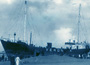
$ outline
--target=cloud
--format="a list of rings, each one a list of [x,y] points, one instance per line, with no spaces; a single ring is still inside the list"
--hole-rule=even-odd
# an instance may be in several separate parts
[[[28,27],[27,32],[28,30],[26,37],[28,41],[29,37],[29,34],[32,30],[33,36],[33,43],[36,44],[36,42],[38,46],[45,46],[47,42],[52,42],[55,47],[56,45],[56,47],[64,44],[65,41],[68,41],[69,38],[75,38],[76,40],[77,32],[77,28],[78,16],[78,12],[79,4],[80,2],[82,6],[81,7],[81,25],[85,20],[85,22],[87,25],[88,30],[90,33],[89,29],[90,25],[89,23],[90,19],[89,21],[90,15],[89,16],[90,7],[89,9],[90,5],[89,4],[90,2],[85,0],[29,0],[28,3],[28,12],[27,29]],[[1,33],[0,31],[0,36],[8,37],[8,34],[11,34],[11,37],[13,37],[13,33],[16,32],[17,34],[17,38],[23,39],[23,30],[24,14],[24,9],[25,7],[24,0],[17,0],[19,1],[13,0],[0,0],[0,29]],[[88,32],[87,36],[88,35],[89,36],[88,39],[90,37]],[[83,21],[82,19],[83,17]],[[84,38],[83,36],[82,38]]]
[[[62,4],[63,2],[63,0],[53,0],[54,3],[58,4]]]
[[[38,11],[36,12],[41,13],[45,11],[45,9],[46,11],[49,6],[51,2],[50,0],[31,0],[29,1],[28,2],[28,7],[31,8],[35,8],[36,10],[34,11]]]
[[[0,3],[3,4],[11,4],[15,1],[13,0],[0,0]]]
[[[83,7],[87,5],[87,2],[85,0],[81,1],[83,0],[72,0],[72,4],[76,4],[78,7],[78,4],[82,4]]]
[[[54,31],[56,35],[56,38],[61,41],[65,42],[69,40],[70,39],[74,39],[74,37],[76,36],[72,35],[72,29],[70,28],[61,28],[59,29]]]

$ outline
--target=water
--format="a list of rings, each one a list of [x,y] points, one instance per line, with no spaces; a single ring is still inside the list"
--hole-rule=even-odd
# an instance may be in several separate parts
[[[24,59],[20,61],[20,65],[89,65],[90,63],[90,59],[79,59],[71,57],[65,56],[49,55],[51,56],[41,56],[28,58]],[[4,62],[0,62],[0,65],[10,65],[10,62],[8,61]]]

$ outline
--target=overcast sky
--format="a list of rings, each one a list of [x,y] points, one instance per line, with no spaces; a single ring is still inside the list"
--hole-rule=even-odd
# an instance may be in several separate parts
[[[79,4],[81,4],[81,13],[80,36],[80,41],[88,40],[86,41],[90,42],[90,34],[89,36],[90,30],[89,31],[90,27],[90,0],[28,0],[27,9],[27,23],[26,40],[29,41],[30,37],[30,33],[32,30],[32,43],[36,45],[37,46],[46,46],[47,42],[52,42],[53,46],[56,47],[60,47],[64,45],[65,41],[68,41],[70,39],[75,40],[73,39],[77,40],[77,26],[79,10]],[[13,39],[13,35],[15,31],[17,35],[16,37],[22,40],[23,40],[24,35],[23,33],[24,27],[23,22],[25,21],[24,12],[25,7],[24,0],[0,0],[0,36],[3,36],[5,38],[9,38],[9,34],[11,39],[12,37]],[[1,44],[0,43],[1,50],[3,49]]]

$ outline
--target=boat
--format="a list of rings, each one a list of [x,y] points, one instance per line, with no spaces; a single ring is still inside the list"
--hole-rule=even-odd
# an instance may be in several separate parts
[[[90,49],[89,47],[89,43],[85,42],[87,41],[81,42],[79,40],[80,36],[79,38],[80,32],[79,34],[80,27],[79,29],[80,23],[80,15],[81,17],[80,13],[81,3],[79,6],[79,14],[78,18],[79,16],[78,23],[78,36],[77,43],[74,39],[72,42],[70,38],[69,42],[65,42],[65,45],[68,46],[70,46],[65,49],[64,50],[67,55],[71,56],[80,57],[87,56],[88,53]]]
[[[1,40],[1,42],[8,57],[9,59],[10,56],[14,56],[17,57],[15,56],[22,58],[25,56],[30,55],[30,54],[33,55],[34,53],[34,49],[32,47],[32,50],[30,46],[29,48],[29,44],[28,46],[26,43],[19,40],[17,42],[13,42],[8,40],[9,41]]]
[[[13,41],[9,39],[3,38],[0,39],[2,45],[4,49],[6,54],[7,54],[9,61],[10,59],[11,65],[13,65],[16,63],[14,62],[15,60],[15,58],[19,57],[21,59],[27,58],[28,57],[37,56],[41,53],[42,54],[44,54],[45,48],[39,47],[34,47],[36,46],[32,44],[31,41],[32,37],[31,39],[32,35],[32,33],[30,33],[30,43],[29,45],[26,41],[25,43],[26,39],[25,41],[25,35],[26,29],[24,29],[24,41],[18,40],[16,40],[16,33],[14,33],[14,40]],[[25,15],[24,28],[26,28],[26,24],[25,26],[27,19],[26,21],[27,17],[26,19],[27,15],[27,0],[25,0]],[[14,64],[13,64],[13,63],[14,63]]]

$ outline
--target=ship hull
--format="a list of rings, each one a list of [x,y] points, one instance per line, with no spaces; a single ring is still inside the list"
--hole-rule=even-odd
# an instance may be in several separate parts
[[[66,54],[70,56],[73,56],[78,58],[79,57],[87,56],[88,53],[90,49],[70,49],[72,50],[68,49],[66,49],[64,50],[65,54]]]
[[[34,48],[33,47],[31,48],[25,43],[20,41],[16,42],[7,41],[1,40],[1,42],[6,53],[8,57],[14,56],[15,57],[20,57],[21,59],[28,56],[33,55],[34,55]]]

